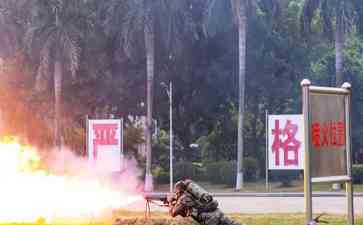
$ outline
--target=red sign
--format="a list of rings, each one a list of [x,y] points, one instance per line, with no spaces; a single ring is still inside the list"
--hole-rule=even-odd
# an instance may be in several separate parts
[[[329,121],[322,124],[318,122],[313,122],[312,125],[311,131],[312,143],[315,148],[319,150],[323,147],[341,147],[345,145],[345,125],[344,121]]]
[[[269,115],[268,120],[268,153],[269,169],[276,170],[303,169],[304,151],[303,134],[304,128],[303,123],[303,119],[301,115]]]
[[[280,149],[284,150],[283,151],[284,157],[284,165],[289,166],[289,165],[293,165],[297,166],[299,164],[298,151],[301,144],[301,142],[296,139],[295,136],[297,132],[298,128],[297,124],[292,124],[291,120],[287,120],[283,129],[280,129],[280,122],[279,120],[275,120],[275,129],[272,130],[272,135],[273,133],[274,138],[272,146],[272,150],[275,154],[275,165],[278,166],[280,165]],[[288,157],[288,153],[291,152],[293,156],[292,160]],[[284,134],[286,138],[283,142],[280,137],[283,136]]]
[[[117,145],[118,143],[118,139],[116,139],[116,132],[119,125],[117,123],[113,124],[92,124],[92,128],[94,132],[93,147],[93,153],[94,159],[97,159],[98,146],[101,145]]]
[[[122,162],[122,131],[122,123],[120,119],[105,119],[101,120],[88,120],[87,149],[90,164],[101,171],[106,172],[106,171],[111,172],[120,171]]]

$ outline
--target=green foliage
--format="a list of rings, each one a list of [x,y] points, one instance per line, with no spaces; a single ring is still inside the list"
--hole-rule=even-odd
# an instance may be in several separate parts
[[[170,177],[169,170],[166,170],[160,167],[157,167],[152,170],[153,175],[155,178],[156,183],[159,184],[166,184],[170,182]]]
[[[220,169],[219,173],[220,177],[222,183],[228,185],[228,186],[232,186],[235,184],[236,180],[237,169],[237,165],[236,161],[224,161],[220,163]]]
[[[258,162],[255,158],[249,157],[245,157],[243,161],[244,173],[245,178],[247,181],[251,181],[256,179],[257,178],[258,170]]]
[[[353,165],[352,170],[353,182],[356,184],[363,184],[363,165]]]
[[[217,184],[225,184],[231,186],[235,184],[236,178],[237,164],[234,160],[232,161],[227,161],[209,162],[205,162],[205,171],[206,181],[208,181]],[[258,169],[257,160],[251,157],[246,157],[243,159],[244,177],[245,181],[254,181],[257,177],[257,173]]]
[[[190,162],[185,162],[181,161],[176,163],[174,169],[175,174],[175,178],[176,180],[180,180],[184,178],[188,178],[194,180],[198,180],[198,175],[200,174],[198,170],[199,169],[198,166],[197,166]]]
[[[220,170],[221,170],[220,166],[220,162],[207,162],[206,164],[205,162],[206,174],[206,180],[213,183],[217,184],[221,184],[222,182],[220,175]]]
[[[294,180],[298,179],[300,174],[301,174],[301,171],[295,170],[273,170],[269,173],[271,173],[271,178],[272,180],[277,182],[281,182],[281,187],[291,187]]]

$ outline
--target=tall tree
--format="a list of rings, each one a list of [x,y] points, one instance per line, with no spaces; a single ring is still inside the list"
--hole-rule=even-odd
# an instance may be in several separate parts
[[[304,5],[302,17],[304,30],[309,32],[311,30],[311,26],[312,22],[316,15],[318,11],[321,18],[322,27],[324,32],[328,37],[328,38],[332,39],[333,35],[333,23],[335,20],[335,73],[336,71],[335,80],[335,84],[337,87],[341,86],[344,80],[343,73],[343,54],[345,39],[345,34],[354,19],[355,9],[353,4],[353,0],[305,0]]]
[[[237,169],[236,190],[240,190],[243,186],[243,127],[244,115],[245,95],[246,61],[246,40],[247,34],[246,36],[247,28],[247,9],[248,1],[242,0],[243,1],[237,0],[231,0],[232,5],[232,9],[237,20],[238,30],[238,46],[239,52],[238,50],[239,74],[239,98],[238,96],[239,101],[238,120],[238,141],[237,145],[238,150],[237,157]]]
[[[249,16],[254,14],[250,12],[255,12],[260,10],[272,16],[278,10],[278,5],[277,1],[267,0],[252,1],[248,0],[230,0],[234,23],[237,25],[238,33],[238,90],[238,117],[237,152],[237,167],[236,190],[243,188],[243,159],[244,151],[243,153],[244,143],[243,135],[244,123],[245,99],[246,75],[246,59],[247,37],[247,29]],[[215,6],[219,5],[221,1],[210,0],[206,5],[204,15],[204,24],[209,24],[209,27],[214,27],[213,31],[226,25],[221,25],[219,21],[212,17],[212,12]],[[208,33],[209,28],[205,28],[205,33]],[[211,25],[208,21],[214,21]]]
[[[151,144],[152,138],[151,134],[152,130],[152,121],[153,123],[152,117],[153,95],[154,89],[153,91],[154,81],[154,66],[155,62],[154,39],[155,34],[154,33],[154,16],[153,3],[149,0],[145,0],[145,17],[144,32],[146,55],[146,62],[147,84],[147,111],[146,130],[147,128],[146,137],[146,149],[147,153],[146,170],[146,176],[145,191],[153,191],[153,185],[151,169],[151,150],[152,152]]]
[[[64,79],[65,72],[70,72],[74,79],[80,63],[80,57],[81,49],[80,41],[84,33],[85,29],[89,24],[83,10],[85,8],[84,3],[80,1],[62,0],[54,0],[50,1],[40,0],[34,0],[30,11],[32,14],[32,19],[25,36],[25,44],[31,55],[39,55],[39,64],[36,79],[36,89],[45,89],[47,81],[53,81],[54,99],[54,131],[53,135],[55,148],[59,148],[61,144],[62,97],[62,83]]]
[[[146,75],[147,79],[146,86],[147,111],[145,137],[146,135],[146,163],[145,186],[146,191],[153,191],[153,185],[151,169],[151,162],[152,150],[151,146],[152,142],[152,137],[151,133],[152,127],[153,92],[155,55],[154,48],[154,41],[155,37],[154,30],[154,2],[150,0],[122,1],[118,0],[112,0],[107,3],[106,9],[107,15],[105,19],[107,32],[117,40],[118,40],[126,56],[130,58],[135,54],[135,47],[133,50],[132,45],[134,42],[133,38],[142,33],[144,38],[146,61]]]
[[[183,34],[187,32],[195,32],[191,17],[187,9],[189,5],[186,1],[177,1],[173,2],[165,0],[152,1],[152,0],[123,1],[117,0],[110,0],[107,7],[108,16],[106,16],[107,32],[117,39],[124,52],[127,57],[132,58],[136,56],[139,52],[137,47],[135,47],[136,37],[140,37],[142,33],[145,47],[146,63],[146,93],[147,103],[146,130],[145,134],[146,138],[146,165],[145,190],[153,190],[151,169],[152,149],[152,134],[151,136],[154,92],[154,84],[155,80],[154,76],[155,60],[155,45],[159,44],[162,49],[158,54],[160,56],[162,51],[168,55],[167,59],[174,59],[181,52],[183,39]],[[159,33],[156,37],[156,29]]]

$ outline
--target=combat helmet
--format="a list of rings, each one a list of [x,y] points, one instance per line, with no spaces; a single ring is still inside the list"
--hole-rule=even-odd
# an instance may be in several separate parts
[[[179,181],[175,183],[174,188],[175,192],[180,193],[181,193],[185,191],[187,187],[184,181],[182,180],[183,181]]]

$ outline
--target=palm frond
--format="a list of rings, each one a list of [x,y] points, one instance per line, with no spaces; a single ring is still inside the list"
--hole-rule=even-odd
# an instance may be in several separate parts
[[[70,70],[73,78],[75,78],[77,70],[78,70],[80,63],[80,55],[81,49],[78,44],[76,40],[71,37],[70,35],[65,35],[64,44],[64,50],[69,63]]]
[[[323,31],[327,37],[331,40],[333,39],[333,32],[332,15],[331,11],[329,8],[328,3],[329,5],[329,0],[323,0],[321,9],[322,8],[321,12],[323,25]]]
[[[54,43],[55,38],[56,39],[55,35],[51,35],[44,44],[43,48],[41,49],[40,56],[40,62],[37,71],[35,85],[35,89],[39,91],[43,91],[46,87],[47,80],[49,76],[50,70],[51,54],[51,50]]]
[[[208,36],[207,25],[210,20],[212,15],[212,11],[214,8],[216,4],[216,0],[208,0],[210,1],[206,1],[206,7],[204,8],[203,17],[203,23],[202,27],[204,35],[207,36]]]
[[[301,18],[302,28],[305,34],[306,33],[310,33],[311,31],[311,24],[315,14],[315,11],[320,8],[319,7],[321,3],[320,0],[305,0],[303,8],[302,16]]]

